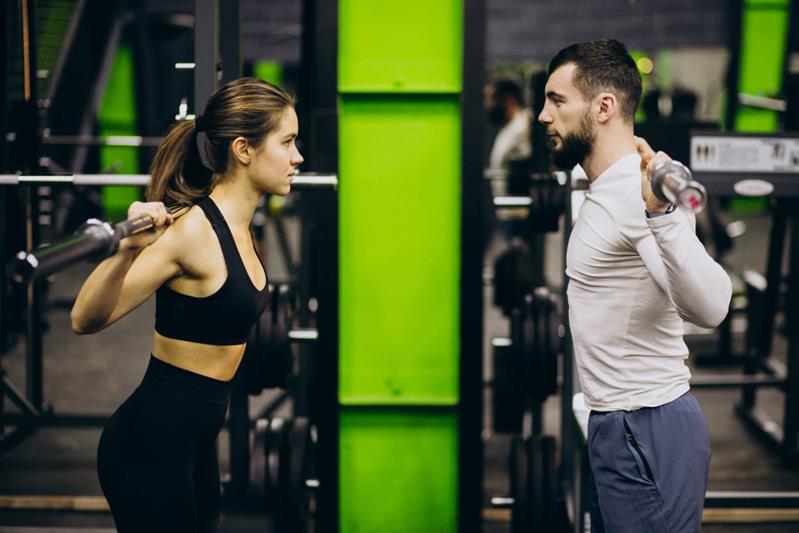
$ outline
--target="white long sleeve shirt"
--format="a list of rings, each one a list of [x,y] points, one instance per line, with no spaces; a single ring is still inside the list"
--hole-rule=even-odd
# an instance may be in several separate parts
[[[493,144],[489,160],[489,168],[506,168],[511,160],[528,158],[531,154],[531,145],[530,132],[531,112],[528,108],[520,111],[506,124],[498,132]]]
[[[592,183],[579,212],[568,243],[566,265],[570,325],[578,371],[587,407],[596,411],[631,410],[662,405],[677,398],[689,390],[690,373],[685,363],[688,353],[683,337],[683,319],[704,327],[716,327],[726,316],[731,295],[731,281],[723,268],[712,259],[696,236],[694,214],[678,208],[673,213],[647,219],[641,193],[640,156],[631,154],[617,161]]]

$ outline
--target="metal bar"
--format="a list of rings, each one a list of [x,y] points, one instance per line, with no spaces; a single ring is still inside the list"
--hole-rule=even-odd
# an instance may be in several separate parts
[[[85,259],[95,256],[108,256],[115,248],[114,242],[117,237],[110,225],[98,222],[72,235],[66,237],[52,244],[39,247],[29,252],[20,251],[12,263],[11,277],[17,283],[26,284],[64,269]]]
[[[484,327],[483,320],[484,296],[482,277],[484,252],[486,247],[488,218],[493,216],[485,202],[488,185],[482,178],[484,126],[483,87],[485,80],[486,22],[487,1],[483,0],[463,0],[463,9],[461,117],[461,162],[460,251],[460,310],[459,339],[460,345],[458,427],[459,432],[458,531],[462,533],[482,531],[481,509],[483,500],[484,470],[484,453],[482,435],[482,424],[484,415],[483,360]]]
[[[762,438],[763,438],[778,449],[782,450],[783,436],[784,435],[782,426],[771,418],[764,412],[758,408],[746,409],[738,407],[735,411],[741,419],[746,423],[748,428]]]
[[[84,11],[86,0],[78,0],[75,5],[65,34],[61,45],[59,49],[59,53],[54,68],[49,75],[50,81],[46,97],[47,106],[53,100],[57,91],[66,62],[70,55],[80,21]]]
[[[338,178],[336,174],[299,173],[292,179],[292,188],[307,189],[312,189],[319,188],[326,189],[328,188],[337,189],[338,185]]]
[[[2,381],[3,392],[9,396],[9,398],[23,414],[17,416],[19,416],[28,419],[32,417],[37,417],[40,415],[40,411],[28,400],[6,376],[3,376]],[[3,419],[5,421],[13,421],[12,419],[15,415],[5,415]]]
[[[41,291],[40,283],[31,283],[26,288],[26,333],[25,337],[26,371],[26,395],[35,409],[41,411],[43,403],[43,344],[42,319],[40,309],[40,301]],[[39,243],[38,207],[38,192],[37,187],[30,187],[25,196],[26,210],[26,247],[31,250],[37,247]]]
[[[300,343],[309,342],[313,342],[318,340],[319,336],[318,330],[314,328],[304,328],[300,329],[294,329],[290,331],[288,335],[290,340]]]
[[[241,375],[241,379],[234,380],[232,391],[229,422],[230,456],[230,486],[225,495],[229,495],[228,502],[239,508],[247,501],[246,497],[249,478],[249,396],[246,389],[246,381]],[[240,77],[242,72],[240,0],[219,0],[218,6],[222,68],[221,75],[221,82],[226,83]],[[199,114],[200,105],[205,101],[195,100],[195,112]],[[197,75],[198,69],[195,69],[195,81]],[[200,57],[195,55],[195,61]]]
[[[92,146],[111,146],[138,147],[142,146],[155,147],[159,146],[163,138],[161,137],[146,137],[131,135],[127,136],[121,135],[100,136],[86,135],[50,135],[42,138],[43,145]]]
[[[150,176],[146,174],[84,174],[50,175],[0,174],[0,185],[45,184],[102,185],[127,185],[146,186],[149,182]],[[338,185],[337,175],[332,174],[300,173],[293,178],[292,187],[299,190],[318,189],[336,189]]]
[[[527,196],[496,196],[493,201],[495,208],[530,207],[532,204],[532,199]]]
[[[194,0],[194,58],[195,62],[194,77],[194,94],[193,109],[194,113],[197,117],[204,111],[207,100],[217,87],[219,55],[218,10],[218,0]]]
[[[564,332],[562,365],[561,410],[560,416],[561,430],[561,457],[566,459],[561,461],[560,476],[561,485],[575,488],[570,494],[574,501],[567,500],[567,506],[573,506],[575,513],[575,518],[572,523],[577,527],[579,520],[577,514],[581,511],[580,502],[580,467],[578,462],[580,450],[576,444],[578,435],[572,418],[573,406],[573,397],[578,388],[573,359],[571,335],[569,321],[567,290],[568,280],[565,273],[563,268],[563,280],[561,292],[562,310]],[[561,261],[566,265],[566,254],[573,221],[573,211],[572,198],[573,181],[569,173],[565,183],[565,191],[566,205],[564,217],[563,244],[561,248]]]
[[[698,388],[736,388],[745,386],[764,387],[783,387],[787,384],[785,378],[766,375],[754,375],[750,376],[742,374],[723,374],[719,375],[708,375],[694,376],[691,380],[691,387]]]
[[[314,371],[309,378],[308,389],[310,397],[308,403],[310,419],[318,429],[316,464],[320,483],[314,519],[317,533],[337,532],[339,522],[339,479],[338,330],[338,208],[336,196],[325,190],[310,196],[310,201],[301,203],[303,211],[314,215],[303,220],[303,235],[310,235],[307,247],[315,256],[302,256],[305,285],[310,293],[302,296],[316,298],[318,302],[317,323],[320,337],[316,353],[325,356],[313,358]],[[338,168],[338,18],[339,2],[335,0],[302,0],[302,34],[300,67],[301,77],[297,88],[302,91],[300,101],[308,112],[300,114],[308,164],[321,171],[335,173]]]
[[[277,216],[272,219],[277,237],[278,241],[278,249],[280,250],[287,272],[292,280],[295,276],[297,271],[297,263],[294,261],[293,256],[282,217]]]
[[[515,498],[511,497],[492,497],[490,500],[491,507],[497,509],[508,509],[512,508],[515,502]]]
[[[40,427],[75,427],[79,428],[92,427],[104,427],[109,419],[109,415],[71,414],[56,414],[47,412],[40,415],[36,423]],[[29,417],[19,414],[8,414],[5,418],[12,424],[24,423]]]
[[[785,112],[787,109],[787,103],[785,100],[756,95],[745,93],[738,93],[738,101],[740,105],[780,112]]]
[[[748,508],[799,508],[799,492],[787,491],[707,491],[705,499],[705,508],[739,508],[743,507]]]
[[[255,420],[262,418],[267,418],[283,404],[289,397],[288,391],[282,391],[274,397],[262,408]],[[255,424],[254,420],[252,423]]]
[[[37,424],[29,420],[28,423],[18,426],[14,430],[6,431],[0,438],[0,455],[1,455],[20,443],[33,433],[38,428]]]
[[[241,23],[240,0],[219,0],[220,49],[222,70],[221,75],[221,82],[226,83],[240,77],[242,73],[241,34],[240,27]]]
[[[122,31],[129,18],[116,12],[113,20],[111,29],[99,72],[93,87],[89,106],[84,112],[79,129],[80,136],[89,135],[93,128],[100,107],[102,102],[122,35]],[[88,152],[87,146],[79,145],[70,163],[70,172],[80,172],[84,167]]]
[[[107,512],[110,510],[106,499],[102,496],[82,496],[60,495],[0,495],[0,509],[29,510],[40,510],[55,511],[59,510],[74,511],[90,511]]]
[[[787,213],[788,207],[785,200],[778,200],[772,216],[772,226],[770,231],[766,278],[767,285],[764,297],[764,311],[761,317],[761,338],[757,348],[757,356],[763,361],[771,352],[774,323],[781,283],[785,236],[787,221]]]
[[[799,407],[797,403],[799,399],[799,330],[799,280],[799,238],[799,217],[792,208],[791,222],[790,255],[790,266],[788,270],[788,293],[786,315],[788,341],[787,360],[787,382],[785,390],[783,423],[784,431],[783,447],[787,456],[792,458],[799,456]]]

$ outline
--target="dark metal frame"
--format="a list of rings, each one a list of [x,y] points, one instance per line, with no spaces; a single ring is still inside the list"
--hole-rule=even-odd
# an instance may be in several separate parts
[[[194,27],[194,53],[195,67],[193,72],[194,76],[194,97],[193,106],[194,112],[197,116],[203,112],[205,103],[217,87],[217,81],[219,58],[219,0],[195,0]]]
[[[764,298],[764,312],[755,317],[759,322],[756,327],[759,337],[744,358],[744,370],[742,375],[698,376],[691,386],[699,388],[738,387],[742,389],[742,400],[736,407],[736,412],[744,421],[749,429],[776,447],[784,460],[790,464],[799,463],[799,309],[798,305],[799,275],[799,215],[795,214],[799,195],[799,176],[791,173],[761,173],[697,172],[693,175],[704,184],[710,194],[732,195],[734,182],[745,179],[761,179],[774,184],[772,222],[769,241],[766,278],[767,286]],[[784,260],[786,230],[790,227],[790,260],[788,272],[788,295],[786,308],[788,349],[787,365],[783,370],[770,363],[775,319],[782,282],[782,267]],[[756,407],[756,390],[761,387],[778,387],[784,394],[783,420],[779,424]],[[786,138],[799,139],[799,134],[790,133],[770,134],[730,133],[691,131],[692,136],[711,135],[715,137],[748,138]]]
[[[782,379],[782,389],[784,397],[783,423],[776,422],[756,407],[756,388],[750,385],[743,388],[741,403],[736,408],[736,412],[746,423],[748,428],[777,447],[786,463],[796,465],[799,461],[799,216],[796,212],[797,200],[777,200],[774,214],[768,254],[767,277],[768,283],[765,296],[764,312],[760,317],[760,343],[754,347],[753,361],[745,370],[748,375],[770,369],[767,359],[771,354],[771,348],[775,317],[782,283],[782,268],[784,252],[785,232],[790,223],[790,252],[787,283],[786,332],[788,342],[787,367]]]
[[[462,133],[461,162],[462,167],[461,186],[461,201],[460,360],[459,445],[459,470],[458,529],[461,533],[482,531],[483,463],[482,421],[483,405],[483,294],[482,265],[485,246],[486,220],[482,155],[483,139],[483,100],[486,0],[463,0],[463,80],[461,97]]]
[[[307,394],[298,398],[298,411],[308,411],[311,422],[317,427],[316,467],[319,484],[314,522],[315,531],[322,533],[337,533],[339,521],[339,404],[338,400],[339,358],[339,308],[338,203],[337,196],[331,191],[312,195],[301,203],[303,223],[303,260],[305,264],[298,282],[308,290],[307,294],[318,299],[318,309],[316,315],[319,338],[315,359],[311,368]],[[300,79],[298,84],[300,132],[307,165],[322,172],[337,173],[338,169],[338,1],[304,0],[302,7],[302,27]]]
[[[26,355],[25,392],[20,391],[6,376],[4,371],[0,367],[0,403],[7,397],[26,415],[25,419],[16,424],[13,430],[5,431],[4,427],[0,426],[4,430],[0,442],[0,453],[20,442],[35,431],[43,410],[42,324],[38,311],[40,304],[41,284],[31,284],[26,291],[26,338],[25,347]],[[24,11],[20,5],[20,12],[16,14],[22,24],[27,24],[28,29],[26,42],[21,43],[23,48],[29,50],[26,86],[30,88],[23,95],[23,100],[18,109],[21,113],[17,117],[15,146],[22,155],[16,163],[24,169],[33,169],[37,167],[38,152],[37,127],[36,58],[34,40],[31,36],[35,35],[35,14],[33,2],[28,0]],[[36,187],[32,187],[25,191],[25,215],[37,217]],[[26,244],[32,247],[38,244],[38,224],[31,222],[31,218],[26,218]],[[20,36],[25,42],[25,35]]]

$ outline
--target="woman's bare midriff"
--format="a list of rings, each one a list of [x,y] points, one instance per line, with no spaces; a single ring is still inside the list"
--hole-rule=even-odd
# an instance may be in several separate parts
[[[152,354],[158,359],[176,367],[221,381],[229,381],[233,378],[242,358],[246,344],[234,345],[210,345],[165,337],[154,331],[154,342]]]

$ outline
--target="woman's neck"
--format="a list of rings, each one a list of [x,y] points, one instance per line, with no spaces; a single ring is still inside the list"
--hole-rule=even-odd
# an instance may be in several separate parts
[[[249,227],[260,197],[259,193],[247,185],[245,181],[231,176],[224,179],[213,189],[209,195],[217,205],[228,223],[232,227]]]

